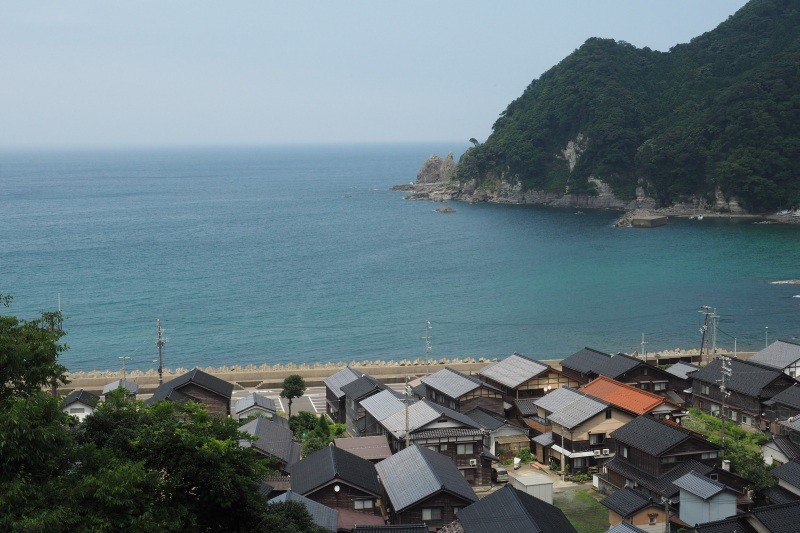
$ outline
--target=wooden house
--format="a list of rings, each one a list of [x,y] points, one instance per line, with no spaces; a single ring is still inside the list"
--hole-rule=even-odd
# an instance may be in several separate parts
[[[276,405],[274,400],[263,395],[254,392],[244,397],[237,400],[235,404],[233,416],[239,420],[243,420],[252,417],[260,416],[269,419],[277,415]]]
[[[210,414],[221,417],[229,416],[231,411],[231,397],[233,389],[232,384],[196,368],[195,369],[162,384],[154,392],[151,398],[145,401],[145,405],[152,405],[160,401],[193,401],[203,404]]]
[[[119,379],[103,386],[102,395],[105,399],[112,391],[119,389],[124,389],[127,397],[131,398],[135,398],[140,388],[136,382],[126,379]]]
[[[388,388],[387,386],[371,376],[363,375],[340,388],[345,395],[345,420],[348,434],[354,437],[365,436],[365,411],[361,404],[362,401]]]
[[[503,401],[503,392],[496,387],[482,381],[474,376],[470,376],[447,367],[437,372],[421,378],[421,382],[424,387],[424,397],[431,401],[463,413],[478,407],[500,414],[504,414]]]
[[[669,417],[674,419],[679,418],[683,413],[679,405],[664,397],[618,381],[602,375],[577,390],[592,396],[634,416],[645,414],[651,414],[658,418]]]
[[[387,495],[390,520],[392,524],[416,524],[425,523],[432,532],[453,521],[461,510],[478,500],[473,490],[451,460],[438,452],[416,445],[412,445],[375,465]]]
[[[584,384],[602,375],[616,380],[659,395],[667,395],[669,391],[681,390],[682,382],[679,378],[650,363],[625,354],[612,355],[587,347],[561,361],[562,372]]]
[[[523,492],[508,484],[502,488],[460,510],[458,514],[458,521],[464,533],[536,532],[578,533],[575,528],[560,509],[548,503]]]
[[[260,416],[243,425],[239,429],[255,438],[255,440],[240,440],[240,446],[251,447],[261,455],[276,458],[279,462],[279,469],[283,475],[289,475],[294,465],[300,460],[301,452],[301,444],[296,441],[287,420],[278,416],[268,419]]]
[[[326,387],[326,412],[331,419],[336,423],[345,423],[346,403],[345,393],[340,388],[360,378],[363,374],[352,369],[348,366],[323,380]]]
[[[674,481],[675,485],[679,487],[679,517],[682,522],[692,525],[725,519],[737,514],[737,497],[740,493],[720,482],[694,472],[690,471]]]
[[[793,339],[781,339],[774,342],[762,350],[752,356],[749,361],[766,365],[780,370],[792,378],[800,378],[800,341]]]
[[[510,404],[516,399],[523,398],[539,398],[545,395],[548,391],[565,386],[576,387],[580,385],[579,381],[543,363],[515,353],[504,359],[486,366],[478,372],[480,379],[502,391],[504,400]]]
[[[630,487],[625,487],[614,492],[602,500],[601,504],[608,508],[609,525],[615,526],[623,522],[627,522],[648,533],[662,533],[665,529],[667,514],[663,504],[659,500]]]

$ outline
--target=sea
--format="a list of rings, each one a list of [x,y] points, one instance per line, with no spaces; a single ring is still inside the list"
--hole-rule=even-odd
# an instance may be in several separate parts
[[[753,224],[753,220],[671,219],[667,226],[653,229],[619,229],[611,226],[620,213],[604,210],[558,209],[534,206],[447,202],[453,213],[436,212],[444,204],[407,200],[391,186],[410,182],[431,153],[460,155],[467,146],[459,143],[405,144],[0,151],[0,293],[13,295],[13,303],[0,312],[30,320],[43,311],[62,310],[68,348],[60,359],[71,371],[126,368],[145,370],[156,367],[156,320],[165,328],[164,365],[169,368],[379,360],[503,357],[515,352],[539,359],[565,357],[586,346],[609,352],[700,347],[705,305],[719,316],[715,342],[721,348],[753,351],[778,338],[800,337],[800,285],[772,283],[800,278],[800,226]]]

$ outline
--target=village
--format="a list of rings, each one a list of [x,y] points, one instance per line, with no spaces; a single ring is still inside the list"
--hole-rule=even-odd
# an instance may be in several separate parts
[[[318,525],[333,532],[406,532],[563,531],[656,532],[789,531],[800,517],[800,386],[796,378],[800,365],[800,342],[779,339],[749,357],[681,355],[660,359],[607,353],[587,347],[560,361],[537,361],[516,353],[494,362],[410,367],[404,380],[392,375],[373,376],[349,365],[322,378],[318,392],[298,395],[295,412],[340,427],[340,432],[308,454],[285,416],[286,395],[267,382],[232,383],[197,368],[165,381],[150,392],[142,392],[136,377],[113,380],[99,390],[75,389],[64,399],[64,411],[81,420],[90,415],[104,397],[119,388],[150,405],[163,401],[202,403],[212,415],[241,420],[240,430],[253,437],[239,443],[278,461],[280,470],[263,482],[263,492],[270,501],[300,501]],[[580,498],[591,503],[588,507],[570,505]]]

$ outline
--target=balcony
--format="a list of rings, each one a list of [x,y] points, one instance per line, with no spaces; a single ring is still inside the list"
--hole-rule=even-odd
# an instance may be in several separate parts
[[[552,431],[552,426],[549,420],[536,416],[526,417],[525,420],[526,424],[532,429],[540,434]]]

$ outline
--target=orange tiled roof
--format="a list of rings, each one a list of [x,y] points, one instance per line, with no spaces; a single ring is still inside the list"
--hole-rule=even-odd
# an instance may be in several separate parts
[[[648,412],[662,403],[667,401],[662,397],[601,375],[578,390],[620,408],[640,415]]]

